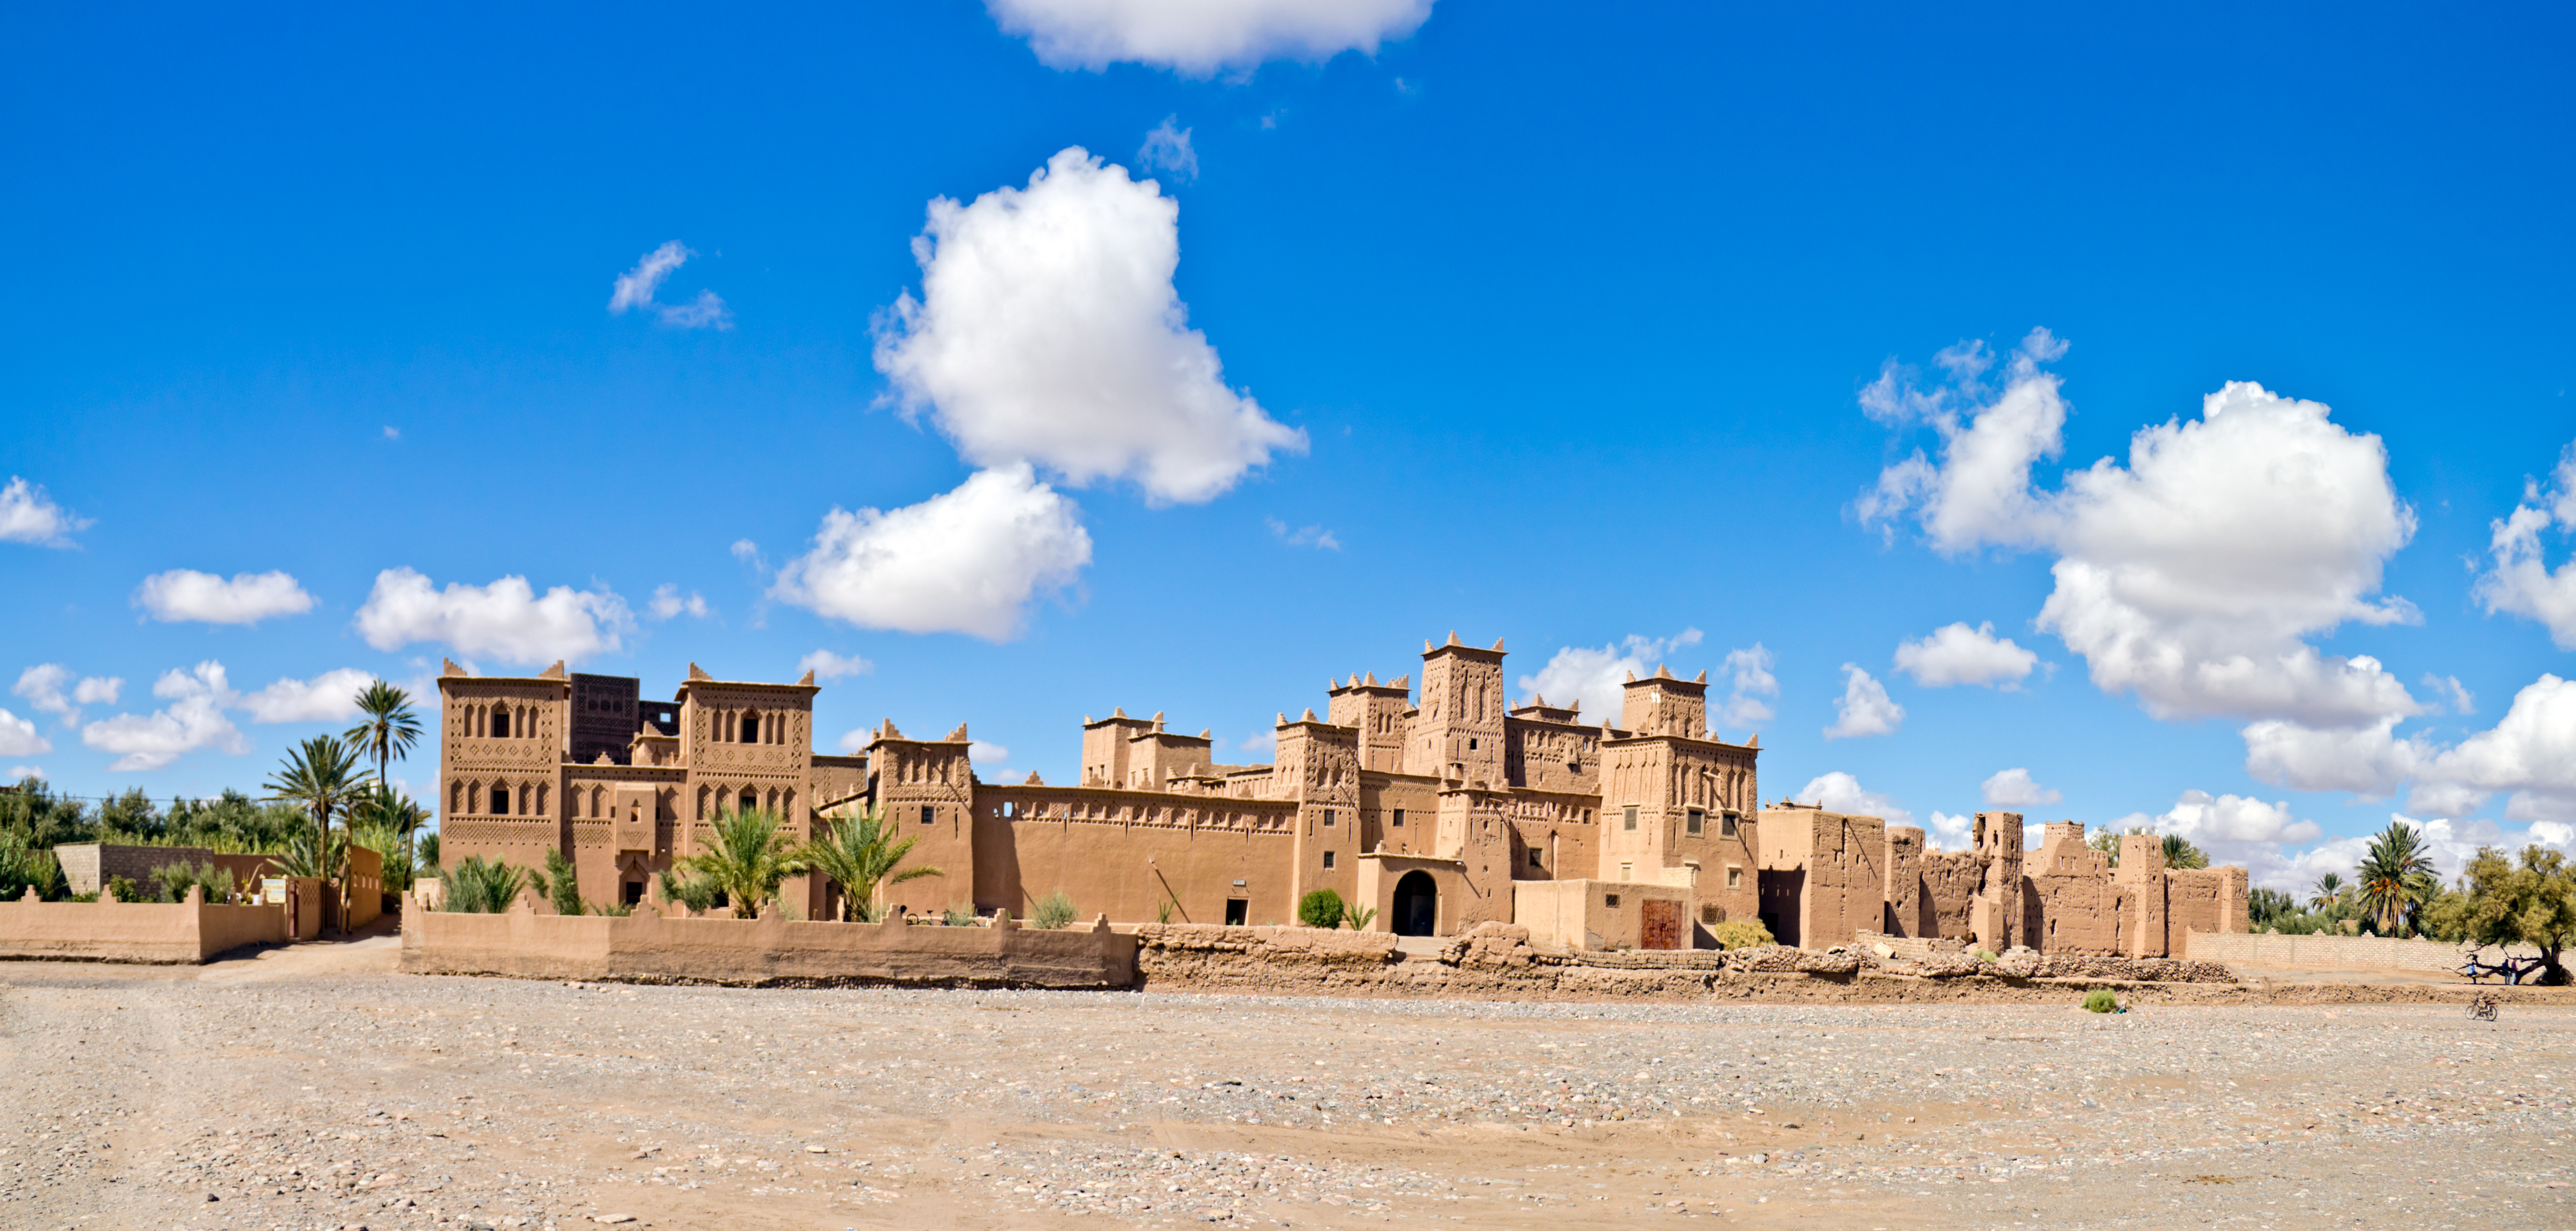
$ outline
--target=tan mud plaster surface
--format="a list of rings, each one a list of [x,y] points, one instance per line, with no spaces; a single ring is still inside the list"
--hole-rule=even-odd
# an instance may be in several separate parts
[[[2149,1007],[2105,1019],[2059,1004],[1523,1003],[1193,995],[625,987],[393,975],[384,944],[370,948],[299,947],[199,969],[0,964],[0,1056],[15,1090],[0,1106],[0,1223],[12,1227],[584,1227],[603,1214],[662,1228],[1032,1227],[1129,1225],[1542,1227],[1659,1224],[1797,1228],[2295,1226],[2570,1227],[2568,1078],[2576,1073],[2576,1009],[2511,1005],[2498,1025],[2472,1024],[2456,1006]]]

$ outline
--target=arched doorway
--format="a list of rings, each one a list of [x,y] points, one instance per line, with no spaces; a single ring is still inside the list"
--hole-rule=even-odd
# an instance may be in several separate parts
[[[1399,880],[1392,897],[1392,928],[1397,935],[1426,936],[1435,935],[1437,916],[1437,890],[1435,880],[1429,872],[1416,870],[1407,873]]]

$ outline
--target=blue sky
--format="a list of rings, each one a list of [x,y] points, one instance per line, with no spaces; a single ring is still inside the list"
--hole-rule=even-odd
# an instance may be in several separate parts
[[[1600,697],[1629,662],[1712,673],[1731,735],[1762,734],[1764,788],[1943,826],[1982,807],[2183,832],[2282,886],[2311,880],[2396,814],[2432,824],[2447,868],[2480,841],[2576,843],[2576,686],[2559,687],[2576,630],[2571,402],[2569,15],[2561,8],[2164,8],[2132,14],[1864,5],[1786,13],[1381,0],[1241,0],[1180,23],[1114,0],[1001,0],[714,15],[686,8],[12,12],[0,41],[15,292],[0,300],[0,577],[0,769],[33,768],[74,794],[254,789],[290,742],[326,728],[348,679],[422,680],[446,654],[488,672],[533,671],[559,655],[667,695],[693,660],[720,677],[785,679],[824,661],[823,727],[973,728],[988,768],[1070,779],[1083,715],[1160,710],[1257,760],[1274,714],[1320,703],[1328,675],[1411,672],[1423,637],[1506,638],[1523,688]]]

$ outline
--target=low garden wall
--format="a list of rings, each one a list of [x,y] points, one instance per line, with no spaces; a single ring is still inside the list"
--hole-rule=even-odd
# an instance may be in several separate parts
[[[284,907],[275,905],[208,905],[195,896],[183,903],[61,902],[37,901],[31,893],[26,899],[0,903],[0,959],[81,960],[159,964],[202,963],[226,951],[251,944],[282,943],[287,939]]]
[[[2299,935],[2192,932],[2186,934],[2185,955],[2191,959],[2260,967],[2325,970],[2402,970],[2429,973],[2458,973],[2467,950],[2466,945],[2422,939],[2321,934]],[[2480,962],[2497,963],[2506,947],[2490,946],[2480,950]],[[2538,957],[2538,950],[2518,945],[2509,950],[2514,957]]]
[[[897,920],[872,924],[788,920],[774,910],[758,919],[664,916],[645,905],[625,917],[539,915],[526,900],[506,914],[476,914],[405,909],[400,970],[423,974],[479,974],[606,981],[840,985],[887,984],[1061,988],[1126,988],[1134,982],[1136,941],[1101,922],[1085,928],[1049,931],[1025,928],[1004,917],[987,926],[921,926]]]

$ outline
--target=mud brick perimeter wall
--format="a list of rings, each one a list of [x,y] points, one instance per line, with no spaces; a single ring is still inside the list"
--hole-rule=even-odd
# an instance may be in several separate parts
[[[1101,927],[1049,931],[1004,924],[988,927],[950,927],[798,921],[773,916],[754,919],[664,917],[643,907],[626,917],[540,915],[523,908],[500,914],[468,914],[414,909],[403,911],[402,971],[427,974],[491,974],[546,978],[755,984],[784,981],[950,984],[1060,988],[1125,988],[1135,981],[1135,939]]]
[[[2326,935],[2234,934],[2189,931],[2183,955],[2192,960],[2224,962],[2235,965],[2332,970],[2394,969],[2427,972],[2454,973],[2460,969],[2467,948],[2459,944],[2418,939]],[[2481,962],[2496,963],[2503,948],[2490,946],[2480,951]],[[2537,950],[2517,946],[2510,951],[2517,957],[2536,957]]]
[[[21,900],[0,903],[0,958],[82,960],[142,963],[201,963],[224,951],[250,944],[285,941],[284,907],[271,905],[228,906],[197,903],[46,902]]]

